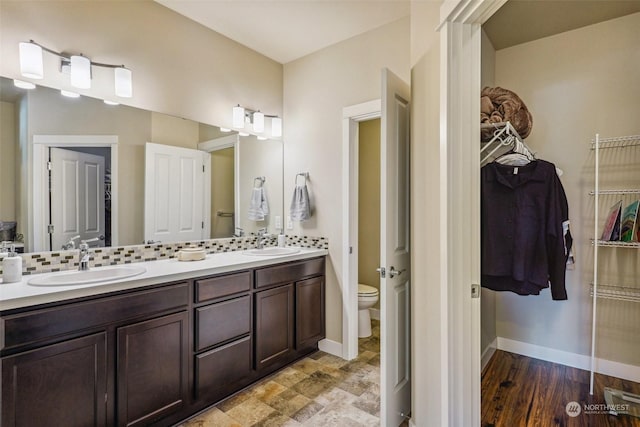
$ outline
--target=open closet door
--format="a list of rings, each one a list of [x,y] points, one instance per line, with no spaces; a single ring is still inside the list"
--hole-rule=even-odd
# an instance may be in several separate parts
[[[145,145],[145,229],[144,238],[146,242],[169,242],[199,240],[209,238],[206,232],[205,221],[209,217],[210,203],[205,203],[206,195],[210,190],[210,169],[203,167],[208,163],[209,153],[197,150],[151,143]]]
[[[410,89],[408,85],[387,69],[383,69],[382,76],[381,165],[381,265],[385,267],[386,273],[381,274],[380,288],[381,302],[381,423],[385,426],[398,426],[411,411],[410,333],[410,212],[409,185]]]

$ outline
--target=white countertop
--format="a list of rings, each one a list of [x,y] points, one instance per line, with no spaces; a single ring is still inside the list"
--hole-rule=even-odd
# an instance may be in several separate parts
[[[30,279],[40,275],[26,275],[21,282],[4,284],[0,281],[0,311],[13,309],[95,295],[117,291],[139,288],[151,285],[229,272],[327,255],[328,251],[324,249],[300,248],[300,251],[294,254],[277,256],[249,256],[240,251],[208,254],[203,261],[181,262],[174,258],[165,260],[151,261],[125,265],[145,265],[147,272],[128,278],[89,284],[66,286],[34,286],[27,284]],[[96,267],[95,270],[110,267]]]

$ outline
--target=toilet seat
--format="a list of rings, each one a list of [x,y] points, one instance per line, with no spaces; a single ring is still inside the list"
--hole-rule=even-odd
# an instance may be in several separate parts
[[[367,285],[362,284],[358,284],[358,295],[361,296],[369,296],[378,295],[379,291],[374,287]]]

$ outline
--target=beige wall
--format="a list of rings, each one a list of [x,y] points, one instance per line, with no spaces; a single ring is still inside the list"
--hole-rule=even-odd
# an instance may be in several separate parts
[[[405,18],[311,54],[284,66],[285,164],[285,199],[289,202],[293,190],[295,173],[306,171],[310,173],[309,189],[314,202],[315,210],[312,218],[305,222],[295,224],[293,231],[287,229],[287,233],[323,236],[328,237],[330,253],[327,268],[327,292],[326,297],[327,339],[342,342],[342,293],[339,278],[342,273],[341,259],[342,241],[342,111],[343,107],[381,98],[381,68],[387,67],[406,81],[410,81],[409,54],[409,19]]]
[[[496,52],[496,84],[514,91],[524,100],[533,116],[533,130],[527,141],[540,158],[553,162],[565,172],[561,179],[568,197],[577,264],[577,269],[567,272],[568,301],[552,301],[548,291],[537,297],[523,297],[508,293],[497,294],[497,331],[499,336],[564,351],[585,354],[590,352],[591,305],[588,284],[592,279],[592,248],[589,240],[593,234],[593,200],[588,194],[593,184],[593,155],[589,143],[596,133],[606,136],[638,135],[640,127],[640,56],[637,49],[640,36],[640,13],[631,15]],[[603,300],[599,299],[597,356],[624,363],[640,365],[640,310],[637,303]],[[602,248],[602,279],[637,287],[640,274],[640,251]],[[618,165],[602,168],[611,178],[602,177],[604,185],[615,188],[633,183],[636,189],[640,178],[640,149],[603,151],[603,159]],[[616,200],[603,200],[603,212]]]
[[[376,270],[380,265],[380,123],[380,119],[375,119],[359,123],[358,174],[359,172],[358,205],[358,282],[380,289],[380,276]],[[379,308],[379,300],[374,307]]]
[[[227,217],[217,216],[216,212],[220,211],[235,214],[234,183],[234,155],[235,151],[233,147],[211,152],[211,176],[212,182],[211,186],[212,190],[211,195],[211,238],[228,237],[234,233],[234,217]]]
[[[447,425],[445,403],[448,397],[442,392],[448,381],[446,366],[447,361],[440,358],[446,346],[446,314],[441,311],[441,302],[447,297],[441,293],[443,279],[439,237],[441,228],[440,223],[439,197],[441,174],[440,160],[441,156],[440,136],[440,34],[434,31],[438,24],[440,2],[429,2],[413,1],[411,9],[411,24],[413,35],[411,40],[413,64],[411,74],[412,107],[411,128],[411,243],[412,305],[411,309],[412,369],[412,421],[414,426],[436,426]]]
[[[200,140],[200,123],[173,116],[169,116],[164,114],[151,112],[151,139],[146,142],[151,142],[159,144],[177,146],[190,149],[198,149],[197,145]]]
[[[20,77],[18,61],[18,42],[32,39],[54,50],[84,54],[96,62],[124,64],[133,71],[133,98],[121,100],[129,105],[216,125],[231,127],[231,107],[237,104],[278,115],[282,113],[282,65],[263,56],[152,1],[146,0],[94,1],[1,1],[0,6],[1,25],[0,30],[0,75],[13,78]],[[92,89],[79,92],[95,97],[113,99],[113,70],[93,66]],[[69,87],[68,77],[58,72],[59,63],[53,55],[45,54],[45,79],[38,83],[55,88]]]
[[[16,157],[17,137],[16,126],[17,122],[16,109],[14,103],[0,102],[0,221],[16,221],[16,193],[15,189],[16,175]]]

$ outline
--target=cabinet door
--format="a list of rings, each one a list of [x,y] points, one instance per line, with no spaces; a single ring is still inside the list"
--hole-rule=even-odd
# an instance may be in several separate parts
[[[117,352],[117,388],[118,398],[117,413],[119,426],[131,426],[146,425],[181,409],[184,405],[187,397],[188,365],[188,312],[181,312],[119,328],[117,332],[118,347]]]
[[[293,352],[294,342],[294,292],[293,283],[272,289],[255,293],[255,344],[256,357],[255,362],[257,371],[261,369],[288,357]]]
[[[67,427],[106,426],[106,333],[100,333],[51,345],[2,359],[2,414],[1,425],[6,427],[23,426],[63,426]]]
[[[296,283],[296,349],[298,350],[306,348],[315,347],[318,341],[325,337],[325,312],[324,277],[317,277],[301,281]]]

